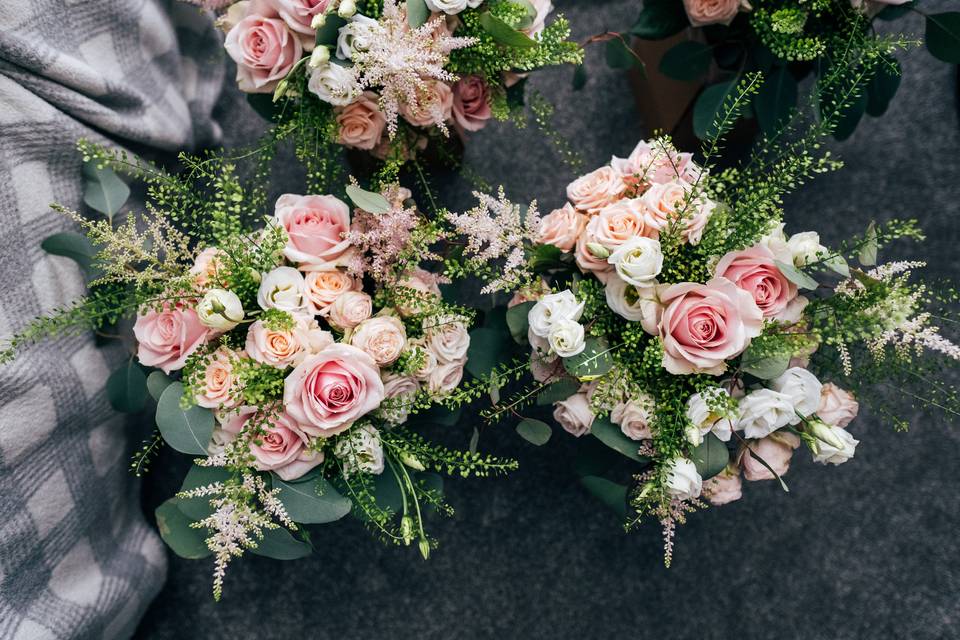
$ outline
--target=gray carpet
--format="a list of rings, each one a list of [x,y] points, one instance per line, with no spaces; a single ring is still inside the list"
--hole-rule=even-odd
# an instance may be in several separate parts
[[[454,520],[434,523],[442,545],[427,563],[414,550],[381,546],[353,520],[322,528],[315,539],[320,552],[305,561],[284,563],[249,557],[230,567],[223,601],[215,605],[210,596],[210,562],[188,562],[172,556],[168,583],[140,626],[141,638],[691,638],[954,638],[960,636],[960,479],[960,430],[937,417],[918,414],[909,433],[897,433],[865,412],[852,430],[861,441],[855,461],[839,467],[815,466],[801,450],[789,474],[790,495],[768,482],[747,484],[743,501],[696,515],[679,533],[674,567],[663,568],[658,527],[652,523],[636,534],[623,534],[617,521],[578,486],[571,471],[572,439],[559,432],[549,445],[538,449],[520,440],[507,425],[485,431],[480,444],[485,451],[518,457],[522,467],[508,479],[448,482],[448,496],[458,511]],[[789,230],[818,229],[828,243],[862,230],[869,220],[909,215],[920,219],[931,239],[922,250],[907,246],[902,253],[930,261],[932,274],[957,277],[960,150],[955,71],[918,49],[902,57],[904,83],[885,118],[865,121],[849,141],[833,145],[848,167],[815,181],[789,200]],[[578,146],[590,169],[630,150],[642,133],[625,77],[604,68],[602,47],[589,52],[589,83],[583,93],[570,90],[570,69],[539,73],[531,82],[558,107],[558,128]],[[546,210],[561,203],[570,174],[536,132],[503,125],[473,136],[467,158],[477,172],[495,182],[502,179],[514,198],[538,198]],[[631,24],[638,1],[568,2],[557,3],[573,20],[578,37]],[[165,454],[145,486],[148,510],[176,490],[185,461]],[[246,141],[255,130],[254,117],[233,94],[223,103],[226,126],[233,141]],[[450,177],[438,186],[450,207],[468,206],[470,185]],[[443,435],[466,447],[471,429],[464,424]],[[285,188],[296,189],[295,173],[281,177]]]

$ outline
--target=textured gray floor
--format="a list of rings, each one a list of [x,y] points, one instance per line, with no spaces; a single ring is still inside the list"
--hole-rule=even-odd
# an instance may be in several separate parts
[[[381,546],[352,521],[325,527],[316,538],[319,554],[291,564],[248,557],[229,570],[223,602],[215,605],[210,596],[209,564],[172,559],[168,583],[139,628],[142,638],[659,638],[960,638],[960,507],[957,503],[960,430],[934,417],[918,415],[909,434],[899,434],[865,413],[852,430],[861,441],[855,461],[839,467],[814,466],[801,451],[787,478],[793,491],[787,496],[771,483],[750,483],[743,501],[697,515],[680,531],[674,567],[663,568],[659,532],[653,524],[630,536],[577,485],[570,470],[571,440],[559,433],[547,447],[526,446],[507,425],[484,433],[481,448],[520,459],[522,468],[508,479],[448,482],[448,496],[459,511],[455,519],[434,524],[442,546],[427,563],[415,551]],[[910,247],[903,253],[928,260],[934,274],[957,277],[960,194],[960,140],[954,71],[920,50],[903,57],[904,83],[886,118],[863,123],[853,138],[835,148],[848,167],[811,183],[789,202],[789,230],[818,229],[828,242],[861,230],[872,217],[918,216],[931,237],[922,252]],[[558,126],[581,150],[590,168],[629,151],[641,133],[628,85],[622,77],[603,68],[601,49],[589,54],[590,82],[582,94],[570,91],[570,70],[539,74],[532,83],[558,106]],[[474,137],[467,157],[479,174],[503,182],[516,198],[539,198],[545,210],[560,203],[571,174],[534,132],[501,125]],[[574,20],[578,37],[630,23],[636,2],[558,2]],[[155,504],[175,491],[184,462],[166,454],[145,487],[148,503]],[[250,139],[252,118],[235,100],[227,103],[228,127],[233,140]],[[447,181],[440,187],[451,208],[469,204],[469,185]],[[469,427],[451,427],[448,437],[467,446]],[[281,178],[296,188],[293,174]]]

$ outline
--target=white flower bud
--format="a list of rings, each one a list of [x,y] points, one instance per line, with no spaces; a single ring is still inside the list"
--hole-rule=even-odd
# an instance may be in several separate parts
[[[321,13],[314,16],[311,22],[311,26],[314,30],[318,30],[323,27],[326,23],[327,17],[325,13]]]
[[[196,311],[202,324],[213,329],[221,331],[229,331],[238,325],[244,318],[244,310],[241,302],[237,295],[231,291],[220,289],[213,289],[207,292],[197,307]]]
[[[586,244],[587,249],[592,255],[598,259],[603,260],[607,259],[610,255],[610,251],[606,247],[601,244],[592,242]]]
[[[307,66],[311,69],[315,69],[329,62],[330,56],[329,49],[325,46],[317,45],[311,55]]]
[[[357,8],[354,0],[342,0],[339,6],[338,11],[338,15],[342,18],[346,19],[351,17],[357,12]]]

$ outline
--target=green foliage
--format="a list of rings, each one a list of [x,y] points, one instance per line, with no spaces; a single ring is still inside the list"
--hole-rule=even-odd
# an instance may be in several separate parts
[[[119,177],[115,172],[108,167],[100,165],[93,161],[84,162],[82,171],[84,180],[83,202],[91,208],[103,214],[112,222],[113,216],[123,207],[130,195],[130,189]]]
[[[675,45],[664,54],[659,65],[659,71],[670,78],[683,81],[694,81],[706,74],[713,60],[713,49],[707,45],[696,41],[684,41]]]
[[[926,15],[926,35],[925,40],[927,48],[934,57],[951,64],[960,64],[960,12],[954,11]]]
[[[552,430],[549,425],[541,421],[529,418],[526,418],[516,425],[516,432],[525,440],[536,446],[541,446],[547,443],[550,439],[552,435]]]
[[[147,388],[147,379],[142,367],[132,359],[131,359],[121,367],[113,372],[107,381],[106,389],[107,395],[112,407],[116,410],[125,413],[137,413],[144,409],[148,393]]]
[[[184,388],[180,382],[174,382],[163,391],[157,406],[156,423],[166,443],[178,451],[189,454],[203,456],[207,453],[206,448],[210,440],[214,425],[214,416],[210,410],[196,406],[182,407],[185,401]]]
[[[630,33],[640,38],[652,40],[663,39],[676,34],[689,26],[689,20],[686,14],[682,3],[674,0],[646,0],[643,4],[643,8],[636,22],[631,29]]]
[[[307,477],[291,482],[284,481],[274,474],[272,478],[272,486],[280,490],[278,496],[290,517],[297,522],[307,524],[323,524],[333,522],[345,516],[351,511],[352,505],[351,501],[343,496],[327,481],[321,477]]]

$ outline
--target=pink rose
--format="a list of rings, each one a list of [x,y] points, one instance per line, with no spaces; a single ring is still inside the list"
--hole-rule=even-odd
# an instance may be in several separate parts
[[[469,75],[461,78],[453,87],[453,98],[452,111],[455,122],[464,129],[468,131],[478,131],[485,127],[488,120],[493,116],[489,103],[489,89],[482,79],[475,75]]]
[[[741,4],[741,0],[683,0],[685,10],[692,26],[699,27],[714,24],[720,24],[729,25],[738,14]]]
[[[553,417],[566,431],[576,437],[580,437],[590,432],[595,417],[590,407],[587,393],[576,393],[565,400],[556,402]]]
[[[372,312],[372,300],[369,295],[360,291],[350,291],[342,294],[326,309],[328,321],[334,326],[342,330],[352,329],[371,316]]]
[[[740,499],[742,495],[742,481],[740,475],[740,469],[734,465],[728,465],[725,469],[715,476],[703,482],[702,491],[702,496],[715,506],[721,506]]]
[[[371,150],[378,145],[386,127],[386,121],[378,105],[378,96],[372,92],[366,90],[358,100],[346,106],[336,108],[338,128],[338,142],[346,146],[364,150]]]
[[[209,246],[199,253],[195,259],[194,265],[190,269],[189,273],[194,276],[194,281],[199,288],[203,289],[212,284],[222,284],[218,273],[223,267],[223,260],[225,256],[221,250]]]
[[[299,429],[289,415],[281,414],[274,418],[270,418],[266,424],[260,425],[264,433],[250,441],[249,448],[254,460],[253,466],[260,471],[272,471],[283,480],[290,481],[299,478],[323,461],[323,453],[307,449],[309,443],[305,434]]]
[[[282,19],[255,14],[249,14],[234,26],[228,33],[225,40],[225,49],[237,65],[237,81],[241,91],[252,93],[272,93],[281,79],[285,78],[295,63],[303,56],[303,47],[300,38],[290,30]]]
[[[289,374],[285,381],[283,401],[287,411],[305,433],[312,436],[328,437],[344,431],[358,418],[376,409],[384,398],[384,389],[378,366],[369,355],[353,346],[341,344],[334,344],[315,355],[308,357]]]
[[[357,280],[343,271],[337,270],[333,271],[311,271],[305,275],[305,292],[308,311],[313,315],[318,315],[329,307],[341,295],[346,292],[359,290],[361,285]]]
[[[726,278],[751,295],[765,317],[787,321],[788,304],[797,297],[798,291],[797,286],[783,275],[776,265],[774,256],[770,250],[759,245],[740,251],[730,252],[723,256],[717,265],[715,273],[717,277]]]
[[[463,376],[465,359],[462,360],[444,363],[440,361],[430,374],[427,383],[428,388],[433,394],[440,395],[445,395],[456,389],[459,385]]]
[[[692,154],[678,152],[670,146],[665,148],[657,144],[652,145],[647,141],[641,141],[626,159],[613,157],[610,164],[620,175],[625,184],[641,193],[651,185],[664,183],[679,179],[691,183],[695,182],[699,176],[700,169],[692,160]]]
[[[425,337],[425,345],[436,357],[439,363],[460,362],[466,358],[470,345],[470,336],[466,326],[458,316],[444,315],[431,317],[423,322],[423,326]]]
[[[664,308],[660,324],[660,335],[664,349],[663,363],[668,372],[677,375],[697,373],[722,374],[726,367],[726,361],[739,355],[746,349],[752,338],[760,335],[763,325],[763,315],[750,294],[742,290],[725,278],[714,278],[706,284],[682,283],[668,286],[660,295]]]
[[[236,440],[249,419],[258,412],[257,407],[247,406],[236,408],[215,410],[214,414],[217,422],[211,435],[211,440],[207,447],[208,455],[217,455],[223,452],[228,444]]]
[[[234,378],[232,365],[237,353],[222,347],[211,355],[207,362],[202,381],[203,385],[196,397],[196,402],[199,406],[209,408],[229,408],[236,404],[237,399],[230,396],[234,385]]]
[[[618,172],[611,167],[605,166],[577,179],[568,185],[567,190],[568,200],[579,210],[589,214],[597,214],[603,208],[619,199],[625,190],[625,186]]]
[[[681,234],[684,240],[694,245],[699,243],[704,229],[716,205],[705,197],[700,196],[688,202],[688,198],[693,188],[691,184],[681,180],[675,180],[663,183],[653,184],[641,197],[644,207],[646,223],[660,231],[682,216],[682,225]]]
[[[542,217],[538,230],[537,240],[539,244],[550,245],[554,246],[565,252],[569,252],[575,247],[577,239],[584,230],[588,220],[586,216],[578,211],[568,203],[561,207]]]
[[[302,351],[303,347],[295,336],[293,330],[287,331],[269,329],[262,321],[258,320],[250,325],[246,338],[245,349],[250,358],[258,362],[282,369],[292,365],[297,357]]]
[[[624,435],[633,440],[639,441],[653,438],[650,426],[652,402],[648,399],[643,398],[617,403],[610,412],[610,421],[619,426]]]
[[[640,199],[623,199],[605,207],[588,223],[586,232],[592,242],[599,243],[612,252],[633,237],[640,236],[655,239],[659,237],[659,228],[648,223],[644,216],[644,208]]]
[[[161,311],[150,309],[143,313],[139,313],[134,327],[134,333],[138,343],[138,359],[144,366],[160,368],[165,374],[183,368],[188,357],[207,341],[210,335],[209,331],[201,322],[195,310],[182,304],[172,305],[166,302]]]
[[[349,344],[369,354],[380,367],[387,367],[398,359],[406,345],[407,340],[405,328],[400,320],[393,316],[381,316],[368,319],[361,322],[350,335]]]
[[[343,237],[350,230],[350,208],[343,202],[330,194],[321,196],[285,194],[277,200],[275,208],[275,219],[288,233],[288,241],[284,251],[284,256],[304,271],[329,270],[336,266],[337,260],[346,252],[350,245]]]
[[[769,480],[776,479],[773,474],[747,451],[747,447],[766,462],[779,476],[785,475],[788,471],[793,452],[801,443],[800,438],[789,432],[779,431],[758,440],[747,440],[741,447],[737,457],[737,463],[743,470],[744,477],[749,481]]]
[[[530,362],[530,368],[532,376],[537,382],[541,383],[558,380],[566,374],[562,359],[558,357],[549,358],[535,349],[531,351]]]
[[[451,119],[454,100],[453,92],[449,85],[439,80],[429,80],[425,82],[425,88],[418,91],[417,104],[413,105],[402,103],[400,111],[404,118],[412,125],[427,128],[447,121]]]
[[[277,13],[290,29],[300,37],[304,50],[311,51],[314,47],[316,39],[316,31],[311,25],[312,21],[315,16],[326,12],[332,0],[267,0],[275,9]]]
[[[846,427],[858,414],[859,404],[850,392],[842,389],[832,383],[827,383],[822,386],[820,404],[816,414],[822,421],[831,426]]]

